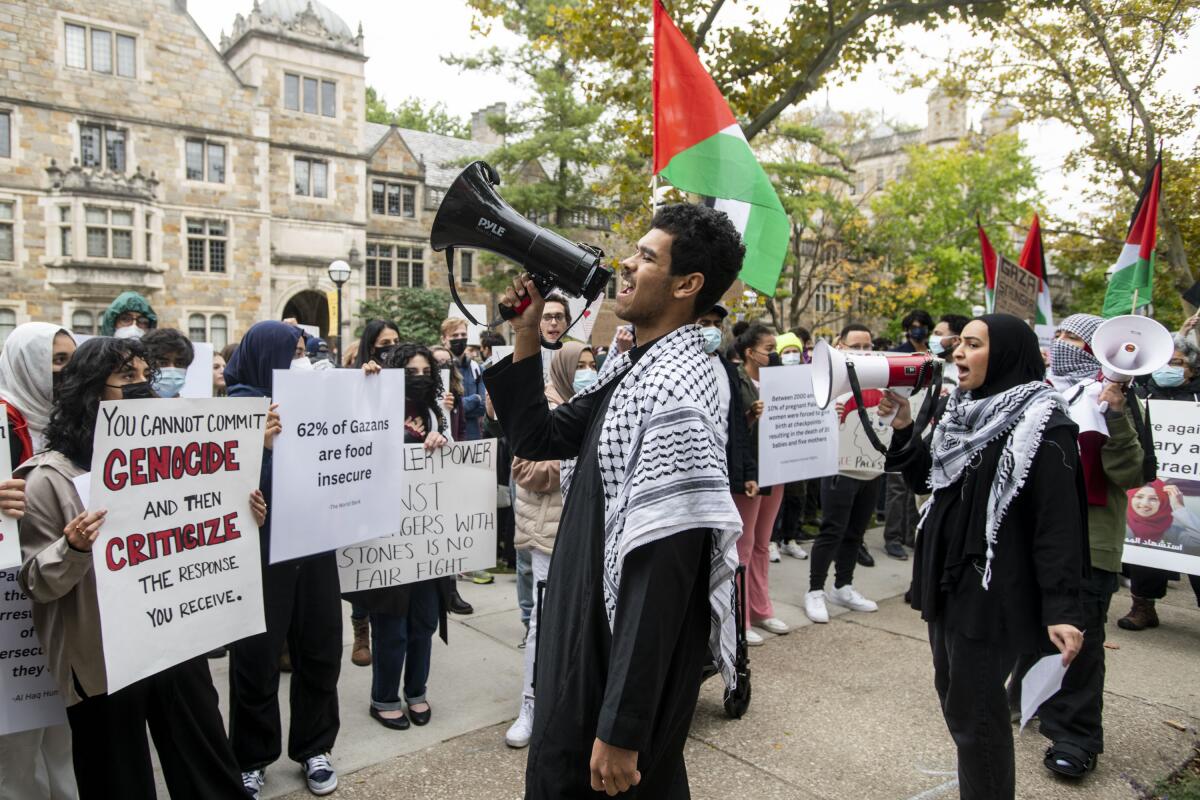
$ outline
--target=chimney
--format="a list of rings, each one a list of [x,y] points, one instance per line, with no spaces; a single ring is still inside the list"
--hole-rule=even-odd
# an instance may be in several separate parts
[[[488,121],[489,117],[497,117],[504,118],[506,114],[506,103],[498,102],[473,112],[471,116],[471,139],[476,142],[499,146],[504,144],[504,136],[493,129]]]

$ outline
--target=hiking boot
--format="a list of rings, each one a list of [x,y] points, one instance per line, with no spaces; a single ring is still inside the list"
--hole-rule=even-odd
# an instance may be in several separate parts
[[[369,619],[365,617],[361,619],[351,619],[354,636],[352,647],[351,660],[354,665],[363,667],[370,666],[372,662],[370,646]]]
[[[1117,621],[1117,625],[1124,630],[1139,631],[1149,628],[1155,628],[1159,626],[1159,620],[1155,608],[1155,600],[1146,599],[1133,596],[1131,609],[1128,614]]]

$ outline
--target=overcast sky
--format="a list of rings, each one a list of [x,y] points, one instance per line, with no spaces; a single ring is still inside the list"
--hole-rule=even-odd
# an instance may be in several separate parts
[[[444,102],[451,112],[464,116],[497,100],[513,104],[521,100],[521,89],[499,75],[465,73],[440,61],[441,55],[469,53],[490,45],[512,45],[516,39],[498,28],[486,39],[471,34],[471,14],[462,0],[397,0],[387,3],[364,0],[338,0],[327,4],[354,29],[363,24],[367,83],[377,88],[391,104],[409,96]],[[891,120],[924,126],[926,89],[898,92],[897,70],[927,68],[931,59],[964,47],[965,35],[961,26],[932,32],[912,28],[903,35],[909,57],[898,65],[877,65],[869,67],[853,81],[830,87],[828,96],[834,109],[846,111],[869,110],[881,113]],[[1021,132],[1042,175],[1042,184],[1051,210],[1063,215],[1077,207],[1084,180],[1062,175],[1061,160],[1078,142],[1078,136],[1053,123],[1023,125]],[[249,12],[252,0],[205,0],[190,3],[190,11],[213,42],[218,42],[221,29],[230,31],[235,14]],[[1187,65],[1200,63],[1200,47],[1193,35],[1187,52],[1170,64],[1167,81],[1172,88],[1183,93],[1196,90],[1195,70]],[[778,17],[786,13],[790,0],[759,0],[765,14]],[[743,7],[729,3],[720,18],[724,24],[736,24]],[[977,124],[982,108],[971,108],[971,117]],[[808,101],[824,104],[824,91]]]

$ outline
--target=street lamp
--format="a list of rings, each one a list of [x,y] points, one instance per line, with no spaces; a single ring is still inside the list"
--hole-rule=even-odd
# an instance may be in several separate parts
[[[342,362],[343,349],[342,344],[342,310],[343,306],[342,287],[349,279],[351,275],[351,268],[346,261],[339,259],[334,261],[329,265],[328,272],[329,277],[336,286],[337,290],[337,343],[336,352],[337,360],[335,364],[340,366]]]

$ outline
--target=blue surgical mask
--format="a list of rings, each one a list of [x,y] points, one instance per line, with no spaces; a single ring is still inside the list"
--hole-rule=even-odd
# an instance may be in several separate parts
[[[802,363],[802,358],[801,353],[797,351],[798,352],[790,352],[782,354],[780,358],[782,365],[798,365]]]
[[[1152,379],[1155,384],[1162,388],[1167,388],[1178,387],[1184,383],[1185,375],[1184,368],[1168,365],[1156,370],[1152,374]]]
[[[923,341],[928,337],[929,333],[928,328],[921,326],[915,326],[909,329],[908,334],[909,338],[913,341]]]
[[[928,344],[930,351],[936,356],[941,356],[946,352],[942,342],[942,337],[935,336],[931,338]]]
[[[598,374],[595,370],[589,369],[580,369],[575,372],[573,383],[573,389],[576,394],[584,391],[596,383],[598,379]]]
[[[704,352],[710,355],[718,350],[722,341],[722,334],[720,329],[712,326],[700,329],[704,339]]]
[[[161,398],[177,398],[186,380],[186,370],[182,368],[169,367],[160,369],[152,385],[155,393]]]

